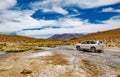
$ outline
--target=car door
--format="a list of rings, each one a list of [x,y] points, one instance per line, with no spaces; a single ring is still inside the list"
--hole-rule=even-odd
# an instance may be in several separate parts
[[[86,49],[87,47],[87,42],[89,41],[85,41],[81,43],[81,47],[82,49]]]
[[[94,46],[96,45],[96,41],[89,41],[88,44],[87,48],[89,49]]]
[[[83,48],[86,49],[90,49],[93,45],[94,47],[94,45],[93,41],[86,41],[84,45],[83,43]]]
[[[85,46],[83,47],[86,49],[90,49],[91,45],[91,41],[87,41]]]

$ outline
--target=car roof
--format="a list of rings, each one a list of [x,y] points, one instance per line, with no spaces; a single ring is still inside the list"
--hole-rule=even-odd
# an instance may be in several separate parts
[[[84,40],[87,41],[101,41],[99,40]]]
[[[89,41],[93,41],[100,42],[102,40],[85,40],[81,42]]]

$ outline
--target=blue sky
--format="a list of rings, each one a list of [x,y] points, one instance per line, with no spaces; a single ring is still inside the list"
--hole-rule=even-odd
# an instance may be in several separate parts
[[[113,29],[120,28],[120,0],[87,0],[89,1],[83,0],[0,0],[0,33],[3,34],[19,35],[32,37],[39,38],[47,38],[55,34],[72,33],[90,33],[95,32],[108,30]]]

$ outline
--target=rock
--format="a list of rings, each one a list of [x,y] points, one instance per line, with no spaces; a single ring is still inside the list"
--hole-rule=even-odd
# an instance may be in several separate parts
[[[33,72],[30,70],[24,69],[19,73],[22,74],[31,74]]]

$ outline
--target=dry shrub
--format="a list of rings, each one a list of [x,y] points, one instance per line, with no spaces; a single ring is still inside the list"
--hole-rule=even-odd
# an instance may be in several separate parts
[[[117,73],[117,77],[120,77],[120,69]]]
[[[30,50],[43,50],[40,48],[34,47]]]
[[[3,51],[8,52],[19,52],[26,51],[32,48],[29,46],[19,46],[11,45],[13,46],[7,45],[9,46],[4,46],[3,49]]]
[[[120,48],[120,43],[119,41],[116,45],[116,46]]]

